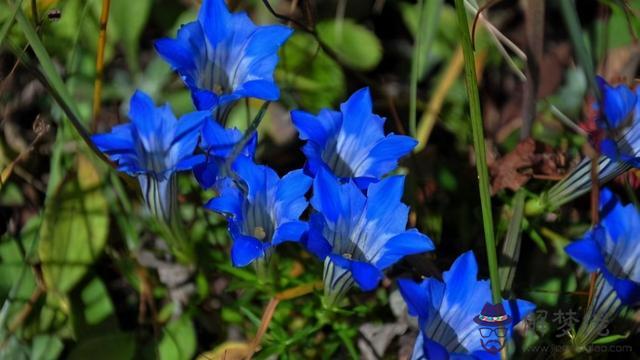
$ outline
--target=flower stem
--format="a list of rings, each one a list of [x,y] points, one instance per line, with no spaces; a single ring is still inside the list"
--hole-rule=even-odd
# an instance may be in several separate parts
[[[100,18],[100,26],[97,49],[96,62],[96,72],[94,84],[92,118],[91,127],[94,132],[97,128],[98,117],[101,109],[101,102],[102,84],[104,69],[104,56],[106,43],[107,27],[110,4],[110,0],[103,0]]]
[[[479,181],[479,187],[485,242],[489,267],[492,292],[492,299],[494,303],[499,303],[501,300],[499,273],[494,235],[490,193],[490,189],[488,169],[486,159],[486,153],[483,130],[483,125],[475,66],[475,60],[469,32],[469,26],[463,0],[455,0],[455,4],[459,26],[464,59],[466,87],[469,99],[469,104],[475,152],[476,154],[476,164]]]
[[[419,64],[421,45],[421,41],[423,32],[424,14],[423,8],[425,7],[424,0],[418,0],[417,6],[419,13],[419,18],[416,32],[412,58],[410,78],[410,87],[409,110],[409,132],[412,137],[415,137],[417,128],[416,123],[417,86],[418,80]]]

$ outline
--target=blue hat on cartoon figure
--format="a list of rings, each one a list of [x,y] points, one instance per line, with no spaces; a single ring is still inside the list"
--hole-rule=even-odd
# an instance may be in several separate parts
[[[486,326],[495,327],[505,326],[511,323],[512,319],[505,311],[502,303],[494,304],[486,302],[480,314],[473,318],[473,321],[482,326]]]

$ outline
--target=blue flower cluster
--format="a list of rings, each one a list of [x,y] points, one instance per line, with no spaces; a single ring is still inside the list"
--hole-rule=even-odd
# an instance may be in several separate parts
[[[204,206],[226,217],[232,241],[231,259],[234,266],[256,265],[257,269],[265,269],[276,246],[284,242],[299,242],[324,263],[325,306],[335,307],[354,284],[366,292],[375,289],[383,277],[383,272],[405,256],[435,250],[432,241],[416,229],[407,229],[409,207],[402,202],[405,177],[391,174],[397,169],[399,159],[408,154],[418,143],[412,137],[384,133],[384,118],[374,114],[369,88],[358,90],[336,111],[325,109],[316,115],[294,110],[290,117],[305,145],[306,165],[281,177],[268,166],[256,164],[254,160],[257,136],[224,126],[228,112],[237,99],[250,97],[271,101],[279,99],[279,90],[273,80],[273,72],[278,60],[276,51],[291,34],[291,30],[279,25],[255,26],[245,13],[230,13],[223,0],[204,0],[197,21],[181,26],[176,39],[161,39],[154,44],[158,52],[175,69],[191,92],[195,110],[177,120],[168,105],[156,107],[150,97],[141,92],[135,92],[130,104],[130,123],[114,127],[110,133],[95,135],[93,139],[97,146],[115,162],[119,170],[139,179],[143,197],[152,213],[166,222],[173,222],[177,205],[175,175],[176,171],[191,170],[203,189],[213,188],[218,194]],[[430,278],[419,284],[401,279],[399,286],[409,306],[410,313],[419,317],[421,333],[413,358],[443,358],[444,354],[496,355],[481,349],[474,318],[490,305],[489,281],[478,281],[476,258],[469,252],[461,256],[444,275],[444,283]],[[525,300],[505,301],[507,315],[495,316],[514,325],[534,308]]]
[[[291,30],[279,25],[255,26],[245,13],[230,13],[223,0],[204,0],[197,21],[181,26],[176,39],[160,39],[155,44],[156,50],[178,72],[191,93],[196,111],[176,122],[168,106],[156,109],[148,96],[137,91],[130,104],[132,123],[115,127],[111,133],[93,136],[96,144],[118,164],[118,169],[139,178],[143,196],[153,213],[169,222],[176,208],[175,171],[191,169],[202,188],[213,188],[220,194],[208,202],[205,207],[227,217],[229,232],[233,240],[231,258],[234,266],[245,266],[252,263],[268,263],[273,247],[285,241],[301,242],[325,263],[324,277],[328,294],[334,303],[356,282],[364,290],[373,290],[382,278],[382,272],[406,255],[434,250],[429,238],[414,229],[406,230],[409,208],[401,202],[404,185],[403,176],[382,177],[397,168],[399,158],[411,151],[417,142],[410,137],[384,133],[384,119],[372,113],[371,97],[367,87],[358,91],[342,105],[340,111],[324,110],[316,116],[300,111],[292,111],[292,119],[306,145],[303,150],[307,157],[306,167],[281,177],[271,168],[253,162],[257,140],[256,134],[242,134],[239,130],[224,127],[227,112],[236,100],[247,97],[277,101],[280,92],[273,80],[278,48],[291,34]],[[305,196],[313,183],[311,222],[299,220],[309,204]]]
[[[196,111],[186,115],[177,122],[168,105],[156,109],[149,96],[139,91],[131,98],[129,118],[133,122],[114,127],[110,133],[95,135],[93,139],[97,146],[115,162],[118,169],[130,175],[138,177],[145,202],[152,213],[166,222],[172,221],[176,211],[175,171],[192,170],[202,187],[210,188],[229,175],[226,162],[230,157],[253,158],[257,139],[252,135],[241,149],[234,149],[244,136],[238,129],[226,129],[220,123],[224,124],[232,104],[240,98],[253,97],[265,100],[278,100],[279,90],[273,79],[273,72],[278,60],[277,50],[290,35],[292,30],[281,25],[265,26],[255,26],[245,13],[229,13],[224,0],[204,0],[197,21],[182,26],[176,39],[161,39],[156,42],[156,50],[180,75],[191,92]],[[200,152],[194,154],[199,141]]]

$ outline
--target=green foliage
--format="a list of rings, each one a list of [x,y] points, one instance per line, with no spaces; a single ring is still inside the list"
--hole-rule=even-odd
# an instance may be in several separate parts
[[[338,64],[321,50],[311,35],[297,32],[283,46],[280,53],[281,58],[276,75],[277,80],[281,87],[285,89],[299,106],[310,111],[318,111],[323,108],[332,106],[340,99],[344,99],[345,89],[345,77],[342,70]],[[287,100],[286,96],[283,100]]]
[[[89,339],[77,345],[69,355],[68,360],[82,360],[86,359],[99,360],[126,359],[134,359],[135,351],[135,338],[130,334],[114,332],[97,337]]]
[[[330,48],[335,52],[342,63],[354,69],[366,71],[371,70],[377,66],[382,57],[382,47],[377,37],[371,31],[349,19],[342,20],[329,20],[318,23],[316,27],[319,37]]]
[[[158,348],[161,360],[182,359],[192,359],[196,349],[196,336],[192,321],[188,315],[185,315],[174,321],[172,321],[165,327],[163,336]]]
[[[107,204],[105,199],[99,188],[101,184],[99,175],[93,165],[85,159],[79,162],[77,177],[67,179],[56,193],[50,198],[45,207],[38,251],[42,264],[44,279],[49,289],[61,293],[67,293],[82,278],[88,269],[100,255],[106,243],[109,224]]]

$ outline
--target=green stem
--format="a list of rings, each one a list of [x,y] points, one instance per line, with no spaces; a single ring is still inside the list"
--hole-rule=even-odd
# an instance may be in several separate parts
[[[467,91],[469,99],[469,104],[478,176],[485,242],[489,267],[492,292],[492,299],[494,303],[499,303],[501,299],[499,272],[494,234],[491,204],[489,179],[483,130],[483,125],[475,66],[475,60],[469,32],[469,26],[463,0],[455,0],[455,4],[460,32],[465,66],[465,76]]]
[[[595,81],[595,74],[592,60],[589,52],[582,38],[582,32],[578,17],[572,0],[560,0],[560,5],[564,20],[568,29],[577,59],[584,71],[594,95],[599,103],[601,100],[601,93]]]
[[[418,25],[416,31],[415,40],[413,49],[410,78],[410,87],[409,110],[409,132],[412,137],[416,137],[417,121],[417,116],[416,112],[417,102],[417,88],[421,48],[424,18],[424,6],[425,8],[424,0],[418,0],[417,6],[419,13]]]

